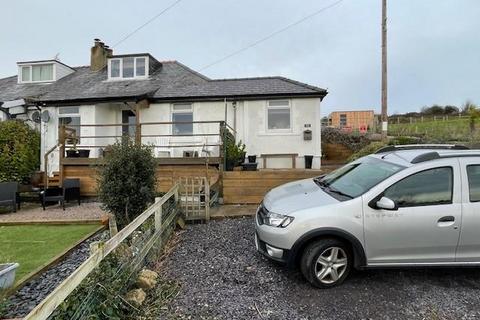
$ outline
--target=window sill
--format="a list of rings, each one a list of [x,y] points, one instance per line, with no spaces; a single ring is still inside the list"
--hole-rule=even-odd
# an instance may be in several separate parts
[[[300,133],[293,132],[277,131],[267,131],[269,132],[265,132],[257,133],[257,136],[299,136],[302,134]]]
[[[112,82],[129,81],[133,81],[146,80],[150,80],[150,77],[134,77],[130,78],[109,78],[103,82]]]

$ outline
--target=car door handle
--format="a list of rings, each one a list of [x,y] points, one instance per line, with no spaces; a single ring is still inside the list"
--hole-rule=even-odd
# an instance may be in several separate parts
[[[441,218],[438,221],[438,223],[447,222],[454,222],[455,220],[454,216],[445,216]]]
[[[455,217],[453,216],[443,216],[445,217],[441,217],[437,222],[437,226],[440,227],[447,227],[451,226],[455,224]],[[454,228],[455,229],[457,229],[456,225]]]

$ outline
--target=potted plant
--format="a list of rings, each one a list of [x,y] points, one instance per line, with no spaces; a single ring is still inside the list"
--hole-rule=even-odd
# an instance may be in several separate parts
[[[66,157],[69,158],[74,158],[78,157],[78,152],[76,148],[76,144],[74,144],[70,149],[66,150]]]
[[[232,171],[234,167],[240,165],[244,162],[245,156],[245,144],[243,144],[241,140],[237,144],[232,140],[227,140],[226,147],[226,170],[228,171]]]
[[[2,263],[4,264],[0,264],[0,289],[5,289],[9,288],[13,285],[15,280],[16,270],[19,266],[19,264],[17,263]]]
[[[77,152],[79,158],[89,158],[90,150],[88,149],[78,149]]]

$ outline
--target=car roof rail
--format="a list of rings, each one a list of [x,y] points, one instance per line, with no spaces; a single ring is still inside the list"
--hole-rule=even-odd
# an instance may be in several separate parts
[[[411,163],[414,164],[420,163],[422,162],[429,161],[437,159],[440,159],[441,157],[438,152],[428,152],[417,156],[411,160]]]
[[[415,150],[428,149],[451,150],[471,150],[467,146],[455,144],[413,144],[411,145],[392,145],[383,147],[376,151],[375,154],[398,151],[403,150]]]

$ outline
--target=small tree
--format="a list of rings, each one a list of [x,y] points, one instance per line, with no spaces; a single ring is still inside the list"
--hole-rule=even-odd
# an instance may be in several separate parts
[[[480,116],[480,111],[478,107],[476,105],[469,101],[467,101],[464,105],[462,109],[463,113],[469,116],[469,122],[470,132],[473,133],[476,131],[476,121]]]
[[[147,208],[148,204],[154,201],[156,183],[155,172],[156,165],[152,153],[151,148],[147,146],[134,144],[130,139],[125,139],[124,141],[114,144],[106,156],[104,165],[100,167],[98,186],[99,186],[99,197],[103,204],[104,209],[110,212],[115,216],[118,225],[121,229],[128,224]]]
[[[9,120],[0,122],[0,182],[5,181],[14,181],[22,183],[29,183],[32,173],[39,169],[40,155],[40,136],[38,132],[28,126],[25,122],[18,120]]]

